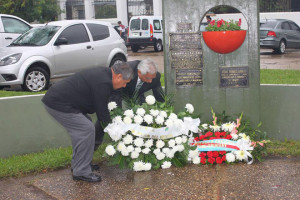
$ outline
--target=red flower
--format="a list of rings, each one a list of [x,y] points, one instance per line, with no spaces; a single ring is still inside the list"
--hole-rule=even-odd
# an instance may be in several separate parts
[[[238,24],[238,26],[241,26],[241,19],[240,17]]]
[[[217,23],[217,27],[221,27],[224,22],[223,19],[219,20]]]
[[[205,157],[206,155],[206,153],[202,152],[201,152],[199,156],[201,157],[201,159]]]
[[[208,162],[212,164],[215,162],[215,158],[210,157],[209,159],[208,157]]]
[[[212,132],[208,132],[204,135],[207,137],[209,137],[213,135],[213,133]]]
[[[222,132],[221,131],[220,136],[226,136],[226,132]]]
[[[194,138],[195,141],[199,141],[199,138],[197,137]]]
[[[230,134],[225,137],[225,138],[229,140],[233,138],[232,137]]]
[[[212,152],[213,156],[213,157],[217,158],[219,156],[219,152],[218,151],[214,151]]]
[[[223,161],[226,161],[226,155],[223,155],[222,158]]]
[[[202,157],[201,158],[201,162],[200,160],[201,164],[205,165],[206,163],[206,158]]]
[[[223,160],[221,157],[217,157],[216,160],[217,165],[218,164],[222,164]]]
[[[219,151],[219,154],[223,155],[226,154],[226,151]]]
[[[218,137],[219,137],[221,133],[219,132],[215,132],[215,136]]]
[[[213,157],[213,152],[212,151],[208,151],[207,154],[208,157]]]
[[[209,23],[213,26],[215,25],[215,20],[213,20]]]

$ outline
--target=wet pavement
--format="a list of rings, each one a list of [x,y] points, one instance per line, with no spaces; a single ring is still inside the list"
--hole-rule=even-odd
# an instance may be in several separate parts
[[[68,168],[47,173],[27,176],[22,178],[10,178],[0,180],[0,200],[14,199],[39,200],[57,199],[62,200],[90,200],[105,199],[103,200],[118,199],[130,200],[137,199],[160,199],[164,200],[169,199],[181,199],[244,200],[259,200],[263,199],[272,200],[300,200],[300,157],[267,157],[265,161],[261,163],[257,162],[251,165],[242,163],[230,165],[226,164],[209,166],[198,166],[191,164],[183,168],[178,168],[172,167],[168,169],[160,169],[155,171],[143,172],[134,172],[127,170],[122,170],[115,166],[109,166],[106,164],[101,164],[101,168],[98,172],[102,177],[102,182],[96,183],[89,183],[81,181],[73,181],[71,175],[70,169]]]

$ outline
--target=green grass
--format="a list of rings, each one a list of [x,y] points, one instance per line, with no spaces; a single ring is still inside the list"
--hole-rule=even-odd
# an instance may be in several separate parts
[[[261,84],[300,84],[300,70],[285,70],[267,69],[261,69],[260,72],[260,78]]]
[[[17,156],[13,156],[9,158],[0,158],[0,178],[7,177],[16,177],[23,176],[30,173],[35,173],[51,171],[65,167],[70,166],[72,155],[72,151],[71,147],[66,147],[68,148],[48,149],[43,152],[39,153],[33,153],[25,155]],[[298,156],[300,156],[300,141],[291,141],[288,140],[284,141],[271,141],[271,143],[268,143],[267,149],[268,155]],[[94,154],[93,162],[98,163],[104,161],[103,155],[105,150],[106,144],[103,144]]]
[[[40,94],[44,94],[47,92],[45,91],[37,92],[33,92],[17,91],[12,91],[0,90],[0,97],[4,97],[15,96],[32,95]]]

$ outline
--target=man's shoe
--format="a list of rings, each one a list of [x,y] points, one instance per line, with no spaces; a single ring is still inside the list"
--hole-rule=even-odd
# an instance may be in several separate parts
[[[93,171],[101,169],[100,168],[98,164],[91,164],[93,163],[90,164],[92,172]],[[71,172],[73,172],[73,170],[71,167]]]
[[[89,174],[91,175],[85,176],[74,176],[73,174],[73,180],[80,180],[88,182],[99,182],[103,179],[100,178],[102,177],[93,173]]]

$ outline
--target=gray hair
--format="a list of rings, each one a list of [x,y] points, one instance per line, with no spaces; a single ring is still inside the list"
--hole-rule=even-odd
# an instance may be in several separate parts
[[[152,74],[156,74],[158,70],[157,67],[157,66],[152,59],[148,58],[143,60],[138,64],[138,68],[143,75],[148,73]]]
[[[112,67],[113,70],[115,74],[121,74],[123,79],[124,80],[128,80],[133,78],[133,71],[131,67],[126,63],[124,62],[120,62],[122,63],[115,63]]]

